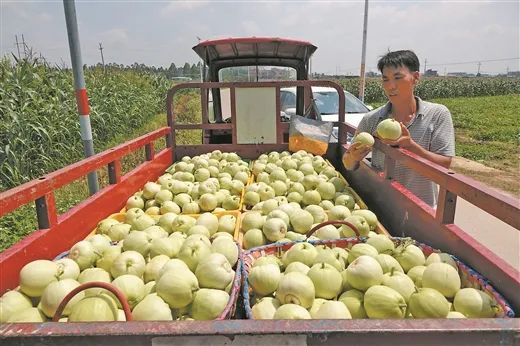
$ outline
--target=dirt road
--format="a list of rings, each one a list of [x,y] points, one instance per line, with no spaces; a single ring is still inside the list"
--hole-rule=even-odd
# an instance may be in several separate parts
[[[518,270],[520,270],[520,231],[512,227],[491,215],[478,208],[461,198],[457,198],[457,203],[455,219],[455,224],[471,235]]]

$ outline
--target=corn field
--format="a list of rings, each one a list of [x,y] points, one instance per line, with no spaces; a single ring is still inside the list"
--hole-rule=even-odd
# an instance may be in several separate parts
[[[468,97],[481,96],[494,96],[512,94],[520,94],[520,78],[492,77],[469,78],[457,77],[432,77],[428,78],[422,78],[416,89],[416,93],[421,99],[428,100],[443,98]],[[365,95],[365,102],[386,102],[386,98],[383,92],[380,78],[366,78]],[[358,77],[350,79],[342,79],[338,81],[345,89],[355,95],[358,95],[359,81]]]
[[[14,61],[4,58],[0,62],[0,190],[5,190],[77,161],[83,158],[83,144],[81,138],[71,70],[66,70],[40,63],[37,59]],[[164,110],[164,99],[170,83],[164,78],[156,75],[111,69],[104,73],[102,69],[86,69],[85,75],[88,91],[93,138],[96,152],[104,150],[111,139],[140,127],[149,122],[151,117]]]

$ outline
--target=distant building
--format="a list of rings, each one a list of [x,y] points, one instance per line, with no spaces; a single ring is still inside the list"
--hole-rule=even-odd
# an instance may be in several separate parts
[[[471,74],[464,72],[450,72],[446,75],[450,77],[475,77],[475,74]]]
[[[366,73],[366,77],[372,78],[375,77],[379,77],[380,75],[380,74],[376,72],[371,71]]]
[[[437,77],[438,75],[438,74],[437,70],[435,70],[429,69],[425,71],[424,76],[427,77]]]
[[[520,77],[520,71],[508,71],[507,76],[508,77]]]

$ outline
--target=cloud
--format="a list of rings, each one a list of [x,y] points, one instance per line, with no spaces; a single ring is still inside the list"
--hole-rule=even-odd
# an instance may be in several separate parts
[[[188,0],[190,1],[173,1],[169,2],[166,6],[162,8],[161,12],[161,16],[165,17],[169,17],[176,16],[180,12],[189,12],[196,9],[199,9],[206,6],[211,2],[207,1]]]
[[[52,20],[53,16],[46,11],[42,11],[32,4],[28,2],[20,2],[6,1],[0,0],[0,9],[2,13],[2,17],[13,19],[18,19],[29,20],[33,22],[48,22]]]
[[[129,36],[127,30],[128,29],[120,28],[114,28],[107,31],[101,33],[100,36],[105,43],[115,46],[126,46],[129,42]]]
[[[253,36],[258,34],[259,31],[260,33],[261,28],[256,21],[252,20],[243,20],[245,21],[241,21],[241,25],[247,35],[251,35]]]

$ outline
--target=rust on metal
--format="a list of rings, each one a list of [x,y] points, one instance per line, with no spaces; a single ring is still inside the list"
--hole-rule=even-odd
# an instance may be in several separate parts
[[[436,221],[445,224],[450,224],[454,223],[455,217],[456,205],[457,199],[457,195],[449,191],[443,187],[439,189],[438,203],[436,211]]]

